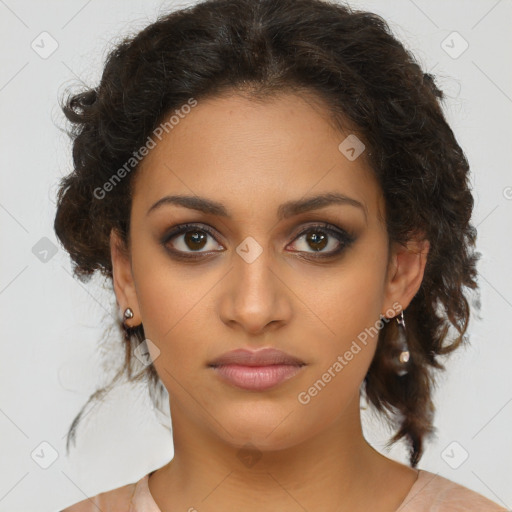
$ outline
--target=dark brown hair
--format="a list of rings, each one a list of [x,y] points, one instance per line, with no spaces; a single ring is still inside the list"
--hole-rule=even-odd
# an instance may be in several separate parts
[[[72,126],[74,171],[60,181],[54,230],[73,260],[75,276],[85,282],[97,270],[111,282],[112,274],[109,235],[116,228],[129,248],[131,193],[136,167],[101,200],[95,193],[139,149],[164,118],[192,98],[197,100],[231,90],[250,91],[254,98],[294,90],[311,92],[323,100],[340,126],[352,125],[368,150],[366,155],[382,189],[386,206],[386,224],[390,241],[404,243],[414,233],[423,233],[431,244],[422,284],[406,311],[407,339],[411,356],[409,372],[401,377],[390,366],[387,358],[397,334],[397,322],[388,322],[380,330],[376,353],[363,383],[368,402],[390,422],[396,431],[389,445],[404,437],[409,446],[411,466],[416,466],[424,450],[424,439],[433,434],[435,369],[445,369],[437,357],[455,350],[465,340],[470,311],[464,288],[477,290],[475,265],[480,255],[474,251],[476,232],[470,221],[474,201],[469,186],[469,167],[465,156],[443,114],[440,102],[444,97],[431,74],[424,73],[413,55],[395,38],[386,22],[376,14],[351,9],[345,5],[319,0],[209,0],[166,15],[116,46],[108,55],[99,86],[68,96],[61,107]],[[125,360],[112,382],[92,395],[73,422],[68,433],[68,445],[86,405],[99,398],[125,373],[131,381],[147,378],[152,399],[163,394],[163,386],[152,363],[134,376],[134,348],[145,339],[143,325],[124,330]]]

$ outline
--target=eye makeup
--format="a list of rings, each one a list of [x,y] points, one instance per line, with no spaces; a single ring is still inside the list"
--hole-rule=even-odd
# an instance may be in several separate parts
[[[299,250],[295,249],[289,252],[299,254],[303,259],[320,260],[331,260],[340,255],[356,241],[355,235],[342,228],[327,222],[316,222],[306,226],[298,232],[287,246],[296,245],[300,239],[305,238],[303,245],[307,250]],[[186,223],[174,226],[161,237],[160,243],[173,259],[188,261],[198,261],[209,259],[213,254],[226,251],[226,249],[202,251],[208,245],[210,237],[217,244],[222,247],[213,228],[207,224],[199,223]],[[325,247],[334,245],[334,248],[325,250]],[[318,245],[316,250],[308,244]],[[196,245],[197,251],[188,244]]]

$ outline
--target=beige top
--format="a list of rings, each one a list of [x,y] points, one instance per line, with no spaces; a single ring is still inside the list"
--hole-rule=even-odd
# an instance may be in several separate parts
[[[418,470],[418,477],[396,512],[507,512],[507,509],[502,507],[481,495],[463,486],[436,474],[425,470]],[[103,512],[162,512],[151,495],[148,484],[149,473],[136,482],[113,490],[102,493],[92,498],[84,500],[66,509],[60,512],[98,512],[98,508]]]

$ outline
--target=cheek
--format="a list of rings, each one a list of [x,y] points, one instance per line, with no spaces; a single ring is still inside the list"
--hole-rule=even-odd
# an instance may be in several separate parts
[[[384,298],[386,261],[383,250],[375,248],[374,250],[356,251],[340,265],[331,267],[328,272],[318,276],[317,283],[322,283],[308,293],[308,303],[312,305],[312,311],[316,317],[322,320],[324,325],[324,332],[330,335],[329,339],[338,340],[336,344],[338,349],[350,342],[366,329],[374,326],[379,319]]]
[[[314,363],[311,367],[308,377],[302,384],[297,400],[302,415],[303,427],[307,431],[321,430],[325,424],[335,421],[354,399],[358,404],[359,389],[374,356],[379,333],[382,298],[384,268],[382,264],[373,264],[367,259],[360,259],[357,263],[346,267],[333,274],[332,280],[324,287],[322,292],[308,298],[315,307],[315,314],[324,321],[321,331],[328,335],[319,336],[316,330],[316,343],[321,349],[316,351]],[[322,426],[314,419],[322,417]],[[314,330],[311,330],[310,339],[314,339]]]
[[[364,250],[355,251],[340,265],[329,269],[329,279],[321,278],[317,282],[323,284],[308,295],[308,303],[314,305],[311,317],[314,323],[309,328],[309,339],[316,339],[317,346],[322,348],[316,351],[312,374],[301,390],[305,392],[303,404],[327,415],[337,415],[340,409],[329,410],[333,403],[339,404],[341,408],[355,396],[374,355],[378,338],[379,329],[382,325],[380,318],[384,295],[384,287],[387,258],[382,257],[386,250],[386,246],[375,243],[370,250],[367,244]]]
[[[205,355],[206,349],[211,342],[207,337],[208,327],[203,320],[209,297],[208,292],[220,278],[209,271],[202,273],[176,265],[166,259],[144,252],[134,253],[132,261],[138,301],[146,337],[157,346],[160,352],[154,360],[156,369],[165,384],[175,387],[167,372],[183,381],[184,375],[193,375],[201,365],[206,363]]]

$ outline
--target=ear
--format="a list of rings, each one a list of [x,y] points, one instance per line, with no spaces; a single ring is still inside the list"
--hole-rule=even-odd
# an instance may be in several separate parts
[[[409,240],[405,245],[394,242],[390,252],[390,261],[388,267],[385,288],[385,294],[383,307],[385,311],[396,309],[393,305],[398,303],[401,311],[406,309],[421,286],[430,245],[429,241],[420,235]]]
[[[128,306],[132,309],[134,316],[130,319],[125,320],[125,324],[129,326],[135,326],[141,323],[139,307],[131,267],[131,262],[128,250],[123,243],[117,230],[112,229],[110,235],[110,247],[112,264],[113,280],[113,284],[118,304],[123,315],[125,310]]]

